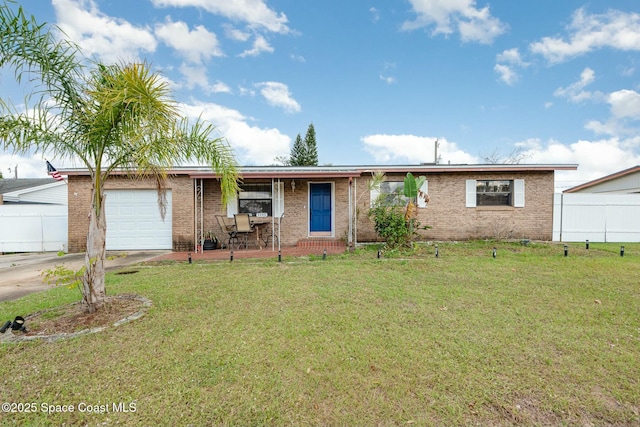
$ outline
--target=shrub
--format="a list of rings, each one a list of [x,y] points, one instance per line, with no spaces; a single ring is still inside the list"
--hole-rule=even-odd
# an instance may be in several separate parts
[[[416,218],[411,218],[407,223],[402,206],[387,206],[379,204],[369,210],[369,216],[374,220],[374,229],[379,236],[384,239],[388,248],[395,248],[403,246],[410,246],[416,234],[416,230],[420,229],[420,224]]]

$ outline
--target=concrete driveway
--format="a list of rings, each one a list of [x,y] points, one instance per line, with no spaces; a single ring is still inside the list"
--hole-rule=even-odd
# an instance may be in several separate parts
[[[17,299],[31,293],[48,289],[52,286],[43,283],[42,272],[54,268],[58,265],[63,265],[67,268],[74,270],[80,269],[84,264],[84,253],[76,254],[67,254],[61,257],[54,253],[22,253],[9,255],[0,255],[0,302]],[[106,260],[106,271],[117,270],[127,266],[148,261],[171,251],[133,251],[119,252],[109,251],[106,256],[115,258]]]

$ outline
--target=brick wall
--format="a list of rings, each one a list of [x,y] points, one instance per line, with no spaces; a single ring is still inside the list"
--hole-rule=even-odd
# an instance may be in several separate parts
[[[543,172],[515,173],[461,173],[431,174],[427,175],[430,202],[426,208],[418,209],[418,220],[424,225],[428,225],[433,228],[420,232],[424,239],[433,240],[463,240],[481,238],[519,239],[524,238],[540,240],[552,240],[553,211],[554,172]],[[504,207],[486,207],[466,208],[466,183],[468,179],[510,180],[517,179],[525,179],[525,208]],[[377,240],[372,221],[367,216],[370,204],[369,193],[366,189],[368,178],[361,178],[357,180],[359,217],[357,222],[358,242]],[[403,181],[404,174],[390,175],[386,177],[391,181]]]
[[[552,240],[554,172],[530,172],[526,173],[461,173],[431,174],[427,175],[430,200],[428,207],[419,210],[418,218],[422,224],[433,226],[429,230],[422,232],[424,240],[462,240],[474,238],[526,238],[540,240]],[[285,216],[282,225],[281,236],[283,245],[294,245],[301,239],[308,237],[309,183],[331,182],[333,186],[335,206],[334,237],[346,240],[348,231],[349,178],[336,178],[328,180],[295,179],[295,191],[291,186],[291,179],[283,179]],[[525,208],[499,207],[466,208],[466,179],[525,180]],[[194,195],[193,180],[187,176],[175,176],[168,181],[168,186],[172,191],[173,249],[182,251],[194,249]],[[69,197],[69,252],[80,252],[85,251],[91,193],[91,183],[88,176],[70,176],[68,181]],[[212,230],[222,241],[227,236],[218,225],[215,215],[227,215],[226,205],[222,205],[218,180],[204,180],[203,203],[203,231]],[[357,211],[357,238],[359,242],[377,240],[372,221],[367,216],[370,204],[369,192],[366,188],[368,178],[354,179],[354,198]],[[110,178],[105,189],[155,189],[154,182],[147,180],[133,180],[122,178]],[[387,179],[402,181],[405,174],[389,174]],[[262,182],[271,183],[271,180],[248,180],[244,182]]]
[[[192,250],[194,246],[194,208],[193,183],[192,179],[186,176],[175,176],[168,180],[167,187],[172,193],[172,237],[174,250]],[[68,238],[69,252],[83,252],[86,248],[86,238],[89,225],[88,216],[91,205],[91,179],[87,176],[78,176],[70,175],[68,181],[69,200],[68,211]],[[111,177],[105,184],[105,190],[120,189],[157,189],[153,180],[139,180],[115,177]],[[110,203],[107,197],[106,204]]]
[[[324,180],[295,179],[295,191],[291,186],[291,179],[280,179],[284,184],[284,210],[285,214],[281,229],[281,245],[295,245],[299,240],[309,237],[309,222],[308,218],[309,200],[309,183],[332,182],[334,189],[335,212],[334,233],[335,238],[346,238],[348,231],[348,179],[344,178]],[[220,238],[227,236],[218,225],[215,215],[222,215],[226,217],[227,213],[226,205],[222,206],[219,185],[216,180],[209,180],[205,182],[204,201],[204,230],[212,229]],[[271,184],[271,180],[245,179],[244,183],[267,183]]]

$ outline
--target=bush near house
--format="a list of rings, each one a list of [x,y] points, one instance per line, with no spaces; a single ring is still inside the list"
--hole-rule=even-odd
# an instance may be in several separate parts
[[[374,207],[370,209],[369,216],[374,222],[374,228],[376,232],[386,243],[387,248],[394,249],[400,247],[409,247],[418,236],[417,230],[431,228],[428,226],[422,226],[417,217],[416,201],[419,196],[428,202],[428,195],[423,193],[420,189],[425,180],[424,175],[416,179],[409,171],[404,180],[404,186],[402,190],[402,194],[381,194],[374,203]],[[404,198],[400,197],[404,194]]]

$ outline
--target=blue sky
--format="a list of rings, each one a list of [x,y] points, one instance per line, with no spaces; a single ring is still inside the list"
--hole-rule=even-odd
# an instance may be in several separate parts
[[[240,165],[272,165],[276,156],[287,155],[298,132],[304,137],[309,123],[315,124],[320,164],[411,164],[434,161],[434,141],[438,138],[440,163],[480,163],[494,152],[506,156],[518,149],[526,163],[578,163],[578,172],[558,172],[556,186],[563,189],[640,163],[640,6],[636,0],[537,0],[493,0],[341,0],[305,1],[261,0],[44,0],[20,3],[40,21],[57,25],[89,54],[104,62],[146,60],[171,83],[186,115],[200,115],[214,123],[234,148]],[[18,164],[19,177],[46,176],[42,152],[26,158],[0,152],[0,170],[7,179]],[[18,104],[23,98],[11,75],[5,72],[0,80],[3,95]],[[71,160],[48,158],[58,168],[75,166]]]

